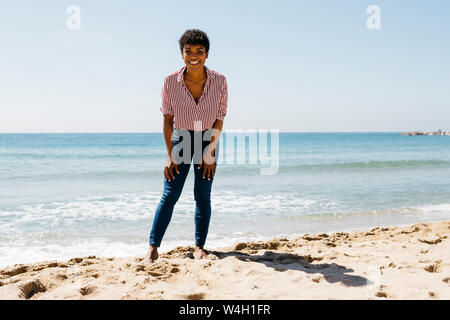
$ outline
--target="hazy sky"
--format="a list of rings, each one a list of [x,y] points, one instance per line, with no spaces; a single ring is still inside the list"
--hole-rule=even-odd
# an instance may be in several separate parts
[[[392,131],[450,129],[450,1],[383,1],[379,0],[279,1],[248,0],[232,1],[80,1],[42,1],[1,0],[0,8],[0,132],[161,132],[160,91],[164,77],[183,66],[177,40],[187,28],[203,29],[210,37],[211,47],[206,65],[226,76],[229,90],[228,112],[224,125],[224,129],[278,129],[282,131]],[[368,30],[366,23],[369,14],[365,12],[369,5],[377,5],[381,10],[381,30]],[[69,30],[67,24],[69,5],[77,5],[81,10],[81,29]]]

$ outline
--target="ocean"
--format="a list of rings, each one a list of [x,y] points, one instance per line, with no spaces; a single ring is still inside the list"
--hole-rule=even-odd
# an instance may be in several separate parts
[[[280,133],[277,139],[269,137],[269,149],[278,141],[278,161],[276,174],[261,174],[261,168],[268,165],[249,162],[253,151],[245,151],[246,144],[237,144],[236,150],[227,148],[224,130],[219,151],[226,159],[218,164],[212,191],[212,215],[206,249],[227,246],[242,241],[267,240],[276,237],[295,237],[305,233],[364,230],[377,226],[404,225],[413,223],[446,220],[450,218],[450,136],[401,136],[400,132],[366,133]],[[125,257],[145,254],[154,214],[162,194],[163,180],[163,166],[167,157],[162,133],[131,134],[0,134],[0,266],[48,260],[65,260],[76,256]],[[194,224],[193,167],[190,172],[161,246],[161,252],[180,246],[194,245]],[[246,154],[246,163],[240,164],[235,159]],[[275,156],[271,148],[267,154]]]

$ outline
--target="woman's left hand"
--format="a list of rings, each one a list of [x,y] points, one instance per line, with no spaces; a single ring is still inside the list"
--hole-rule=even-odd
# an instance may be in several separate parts
[[[203,171],[202,176],[204,180],[205,176],[206,176],[208,180],[212,179],[214,176],[216,169],[215,162],[211,163],[213,164],[208,164],[204,162],[204,159],[202,159],[202,163],[198,165],[198,169],[201,169],[203,166]]]

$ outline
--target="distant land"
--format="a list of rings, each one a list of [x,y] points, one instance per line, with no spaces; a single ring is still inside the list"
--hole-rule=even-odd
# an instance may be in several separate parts
[[[436,131],[427,131],[423,132],[419,131],[409,132],[402,133],[401,135],[424,135],[428,136],[435,135],[441,135],[450,136],[450,131],[443,131],[440,130]]]

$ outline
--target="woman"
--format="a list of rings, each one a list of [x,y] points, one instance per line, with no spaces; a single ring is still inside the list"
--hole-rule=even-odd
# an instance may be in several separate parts
[[[200,160],[194,162],[195,179],[194,184],[194,197],[196,202],[195,215],[195,248],[194,257],[198,259],[206,258],[207,254],[203,248],[206,240],[211,214],[210,194],[217,163],[215,149],[217,145],[225,116],[227,107],[227,85],[225,76],[205,66],[205,62],[208,57],[210,43],[206,33],[197,29],[186,30],[179,40],[180,49],[185,66],[165,78],[161,94],[162,98],[162,105],[160,109],[164,116],[163,131],[168,156],[164,169],[164,189],[162,197],[155,214],[149,241],[149,249],[144,259],[144,263],[153,263],[158,257],[157,250],[169,223],[176,203],[180,196],[194,155],[195,147],[194,139],[201,139],[201,151]],[[190,155],[187,151],[188,161],[181,162],[173,156],[178,153],[177,145],[181,145],[180,140],[191,144]],[[214,134],[209,141],[205,141],[207,132]],[[206,156],[210,152],[210,160],[202,156],[205,150]],[[184,157],[186,149],[182,149],[179,155]],[[197,159],[198,152],[193,159]]]

